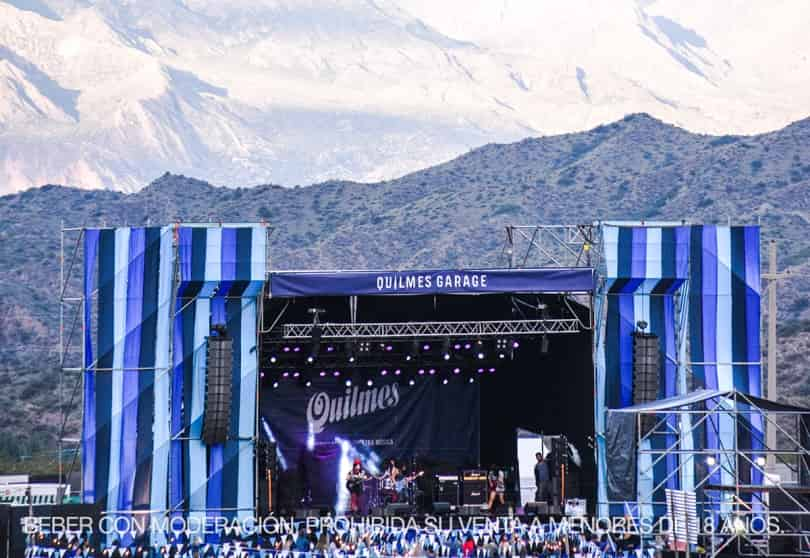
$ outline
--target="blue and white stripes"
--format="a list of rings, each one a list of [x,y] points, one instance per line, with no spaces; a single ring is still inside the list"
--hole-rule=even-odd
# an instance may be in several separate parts
[[[166,509],[202,517],[206,513],[251,516],[253,509],[252,439],[254,435],[258,358],[256,349],[257,299],[264,284],[266,235],[264,226],[235,226],[92,229],[85,230],[85,338],[84,408],[82,441],[83,501],[100,504],[106,513],[123,514],[150,510],[154,519],[160,521]],[[225,325],[234,339],[234,389],[231,439],[224,445],[207,447],[200,439],[204,407],[206,338],[213,324]],[[151,544],[163,544],[165,534],[152,532]],[[229,478],[242,478],[238,485]]]
[[[757,227],[687,226],[606,226],[602,230],[606,275],[596,306],[605,326],[597,332],[596,355],[597,381],[597,417],[603,415],[606,408],[621,408],[632,404],[633,367],[632,362],[632,334],[641,319],[649,324],[648,332],[659,335],[662,361],[659,397],[666,397],[685,392],[689,373],[694,388],[734,389],[757,396],[761,395],[759,329],[760,312],[759,279],[759,231]],[[679,464],[674,455],[652,468],[651,477],[642,477],[646,457],[639,462],[639,491],[660,487],[692,486],[694,481],[693,467],[685,467],[680,475],[668,476]],[[731,418],[726,415],[702,430],[707,448],[730,447],[743,442],[758,448],[757,435],[748,440],[737,440],[737,429]],[[654,450],[669,447],[676,438],[662,435],[650,437],[648,443]],[[606,501],[605,474],[600,467],[599,500]],[[725,462],[726,468],[714,481],[728,481],[728,472],[736,466]],[[761,431],[761,416],[752,419],[755,430]],[[604,445],[597,443],[600,462],[604,461]],[[597,427],[604,433],[604,421],[597,418]],[[701,441],[687,440],[687,450]],[[676,431],[678,426],[674,420],[669,426]]]

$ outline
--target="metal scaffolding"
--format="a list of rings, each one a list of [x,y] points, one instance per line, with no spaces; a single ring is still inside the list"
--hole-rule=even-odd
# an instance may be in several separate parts
[[[675,479],[697,496],[699,535],[709,556],[717,556],[734,548],[737,556],[806,556],[810,549],[810,531],[805,528],[810,520],[810,411],[752,397],[736,391],[715,392],[709,397],[671,408],[662,407],[653,402],[644,406],[607,410],[608,415],[632,413],[635,426],[634,449],[637,466],[636,479],[648,478],[647,488],[640,487],[625,500],[606,502],[614,505],[631,506],[632,515],[640,518],[654,516],[667,505],[664,489]],[[654,467],[662,463],[678,463],[657,485],[651,482]],[[781,464],[790,479],[783,479],[765,471],[769,458]],[[723,421],[734,429],[733,444],[726,448],[721,441],[720,430]],[[718,448],[706,448],[695,442],[710,432],[718,442]],[[773,446],[767,442],[765,432],[771,426],[779,433]],[[763,531],[754,525],[770,525],[774,519],[779,523],[779,532]],[[747,445],[738,441],[742,434],[751,441]],[[791,547],[793,552],[780,552],[779,547]],[[608,459],[607,467],[609,475],[613,465]],[[775,505],[776,493],[781,500],[781,505]],[[762,482],[755,482],[755,476],[761,476]]]

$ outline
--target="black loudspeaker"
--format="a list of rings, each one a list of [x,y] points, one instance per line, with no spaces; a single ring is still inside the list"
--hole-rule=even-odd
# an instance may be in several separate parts
[[[661,366],[659,340],[657,335],[636,331],[633,335],[633,404],[639,404],[657,400],[659,396],[659,382]],[[643,415],[641,425],[645,432],[654,428],[657,418],[653,415]]]
[[[561,467],[568,467],[568,444],[566,436],[556,436],[551,439],[551,450],[549,459],[553,477],[559,477],[561,473]]]
[[[206,383],[202,435],[203,442],[208,445],[221,444],[227,440],[230,428],[231,414],[232,390],[233,339],[228,336],[223,328],[216,328],[217,334],[206,338]]]
[[[385,506],[384,511],[384,516],[389,517],[393,516],[396,517],[401,517],[411,515],[413,514],[413,510],[412,506],[408,503],[390,503]]]
[[[440,475],[436,477],[437,485],[437,492],[435,502],[445,502],[453,506],[459,506],[459,491],[460,485],[458,475]]]
[[[466,506],[480,506],[487,503],[488,495],[488,477],[485,471],[472,470],[470,471],[464,471],[462,479],[462,504]]]

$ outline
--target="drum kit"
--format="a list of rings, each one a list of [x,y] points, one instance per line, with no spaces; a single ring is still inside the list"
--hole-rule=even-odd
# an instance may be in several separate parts
[[[424,470],[410,474],[399,473],[395,479],[387,473],[379,477],[370,479],[366,481],[366,492],[368,496],[368,502],[371,507],[383,507],[392,503],[407,503],[411,505],[415,504],[418,494],[417,479],[424,475]]]

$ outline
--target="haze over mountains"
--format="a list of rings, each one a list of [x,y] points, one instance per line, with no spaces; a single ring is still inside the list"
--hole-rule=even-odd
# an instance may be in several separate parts
[[[810,2],[723,2],[540,2],[533,0],[466,2],[462,0],[149,0],[133,2],[106,0],[0,0],[0,194],[49,183],[135,191],[167,170],[231,186],[262,183],[290,186],[336,179],[383,181],[442,162],[483,144],[587,129],[642,111],[691,131],[718,134],[752,134],[778,129],[810,114]]]

